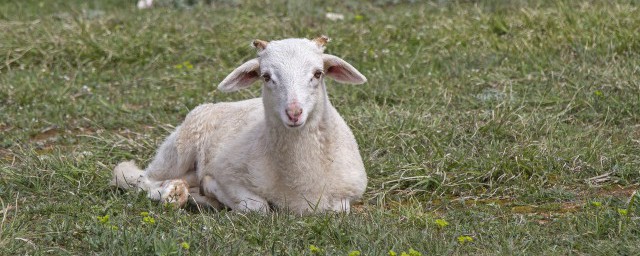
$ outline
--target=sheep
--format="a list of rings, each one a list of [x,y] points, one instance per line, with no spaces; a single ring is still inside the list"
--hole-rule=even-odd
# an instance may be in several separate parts
[[[293,38],[270,42],[259,40],[252,41],[259,56],[244,63],[230,73],[218,86],[218,91],[231,92],[246,88],[258,80],[263,80],[262,97],[242,101],[200,105],[191,111],[180,126],[168,136],[159,148],[155,157],[144,172],[131,161],[121,163],[114,168],[112,185],[122,188],[136,188],[146,191],[151,199],[182,206],[189,201],[221,209],[225,206],[235,211],[267,213],[273,208],[300,214],[319,212],[349,212],[351,203],[360,198],[366,189],[367,177],[355,138],[347,124],[329,101],[324,81],[325,76],[342,83],[361,84],[368,81],[357,69],[339,57],[323,53],[329,38],[322,36],[312,40]]]

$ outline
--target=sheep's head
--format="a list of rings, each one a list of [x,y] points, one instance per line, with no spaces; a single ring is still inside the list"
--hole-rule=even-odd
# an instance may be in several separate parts
[[[279,118],[285,126],[291,128],[303,126],[316,109],[317,103],[324,103],[326,95],[323,80],[325,76],[330,77],[341,83],[360,84],[366,82],[366,78],[357,70],[347,62],[335,56],[323,53],[324,45],[329,41],[327,37],[323,36],[312,40],[306,39],[290,39],[268,42],[260,40],[254,40],[253,45],[258,51],[258,58],[248,61],[237,68],[219,84],[218,89],[225,92],[234,91],[248,87],[257,80],[262,79],[264,82],[262,95],[267,115]]]

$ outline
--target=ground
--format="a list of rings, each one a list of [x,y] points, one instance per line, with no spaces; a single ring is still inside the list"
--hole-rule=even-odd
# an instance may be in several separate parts
[[[631,0],[607,1],[482,1],[322,0],[304,1],[230,0],[187,6],[136,10],[134,0],[49,1],[28,0],[0,2],[0,255],[32,254],[329,255],[415,255],[522,254],[545,255],[587,254],[606,255],[640,255],[640,225],[637,189],[640,182],[640,29],[640,4]],[[333,38],[326,50],[350,62],[368,78],[367,84],[355,86],[328,82],[330,98],[356,135],[369,177],[367,192],[351,213],[300,217],[278,212],[266,216],[197,209],[179,210],[147,200],[144,194],[114,189],[108,185],[112,168],[121,161],[136,160],[142,167],[149,162],[157,146],[191,109],[202,103],[244,99],[259,96],[260,86],[229,95],[214,89],[233,68],[256,55],[249,43],[254,39],[270,40],[291,37],[313,37],[323,34]],[[328,12],[344,15],[340,21],[325,18]]]

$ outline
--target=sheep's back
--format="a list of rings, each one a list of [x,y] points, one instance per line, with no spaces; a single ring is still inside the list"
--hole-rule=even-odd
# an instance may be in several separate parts
[[[261,98],[255,98],[253,99],[235,102],[227,102],[203,104],[198,106],[189,113],[180,127],[178,133],[177,144],[178,152],[195,148],[199,152],[206,151],[215,155],[225,141],[235,138],[238,134],[252,126],[262,119],[264,112]]]

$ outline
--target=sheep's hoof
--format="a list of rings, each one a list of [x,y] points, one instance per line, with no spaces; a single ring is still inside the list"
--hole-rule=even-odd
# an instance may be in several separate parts
[[[161,198],[161,202],[170,204],[175,206],[179,208],[183,207],[188,201],[189,195],[188,185],[186,181],[181,179],[175,180],[169,180],[164,182],[162,186]]]

